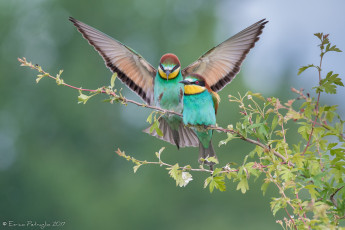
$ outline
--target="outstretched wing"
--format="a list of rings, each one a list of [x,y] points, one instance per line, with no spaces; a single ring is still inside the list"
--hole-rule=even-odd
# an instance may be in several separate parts
[[[219,91],[233,79],[240,70],[240,67],[247,54],[259,39],[259,36],[268,21],[263,19],[245,29],[207,52],[196,61],[188,66],[182,71],[182,75],[186,76],[192,73],[197,73],[204,77],[210,87],[214,91]]]
[[[140,96],[143,100],[149,104],[153,104],[153,92],[154,78],[156,74],[156,69],[151,66],[143,57],[130,48],[94,28],[71,17],[68,19],[75,24],[78,30],[83,36],[99,53],[103,58],[107,67],[113,72],[118,73],[118,78],[132,90]]]

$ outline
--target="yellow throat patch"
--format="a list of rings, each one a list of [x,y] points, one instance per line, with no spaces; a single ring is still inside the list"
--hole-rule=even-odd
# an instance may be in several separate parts
[[[206,90],[206,88],[202,86],[196,85],[185,85],[184,88],[184,93],[190,95],[194,94],[198,94]]]
[[[169,78],[168,79],[173,79],[177,77],[180,69],[180,67],[178,68],[169,74]],[[167,77],[165,72],[159,67],[159,69],[158,67],[159,74],[162,78],[167,79]]]

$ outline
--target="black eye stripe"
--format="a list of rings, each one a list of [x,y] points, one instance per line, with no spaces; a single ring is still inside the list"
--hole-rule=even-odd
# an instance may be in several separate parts
[[[164,68],[161,63],[159,65],[162,71],[164,71]]]
[[[205,86],[205,83],[206,82],[197,80],[193,82],[193,84],[201,86]]]
[[[180,67],[179,63],[178,65],[175,65],[171,71],[172,72],[176,70],[176,69]]]

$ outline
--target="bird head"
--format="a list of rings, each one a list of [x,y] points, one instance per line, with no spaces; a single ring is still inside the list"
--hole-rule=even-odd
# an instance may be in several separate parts
[[[184,78],[184,80],[179,82],[184,84],[184,95],[192,95],[199,94],[205,91],[206,90],[211,94],[214,104],[215,112],[217,115],[218,104],[219,106],[220,99],[219,95],[210,88],[205,79],[205,78],[198,74],[194,73],[191,74]]]
[[[184,84],[184,92],[186,95],[197,94],[204,92],[206,89],[210,91],[211,90],[208,86],[205,80],[201,75],[197,74],[190,74],[189,76],[185,77],[183,81],[181,81],[179,82]]]
[[[163,55],[160,61],[159,67],[158,68],[159,76],[164,79],[168,80],[176,78],[179,74],[181,69],[180,62],[176,55],[169,53],[164,55]]]

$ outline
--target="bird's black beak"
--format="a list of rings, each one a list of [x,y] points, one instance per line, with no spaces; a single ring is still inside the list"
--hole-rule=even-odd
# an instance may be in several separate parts
[[[170,70],[166,70],[165,72],[166,74],[167,80],[169,80],[169,74],[171,73]]]
[[[185,80],[178,82],[186,85],[192,84],[189,82],[189,81]]]

